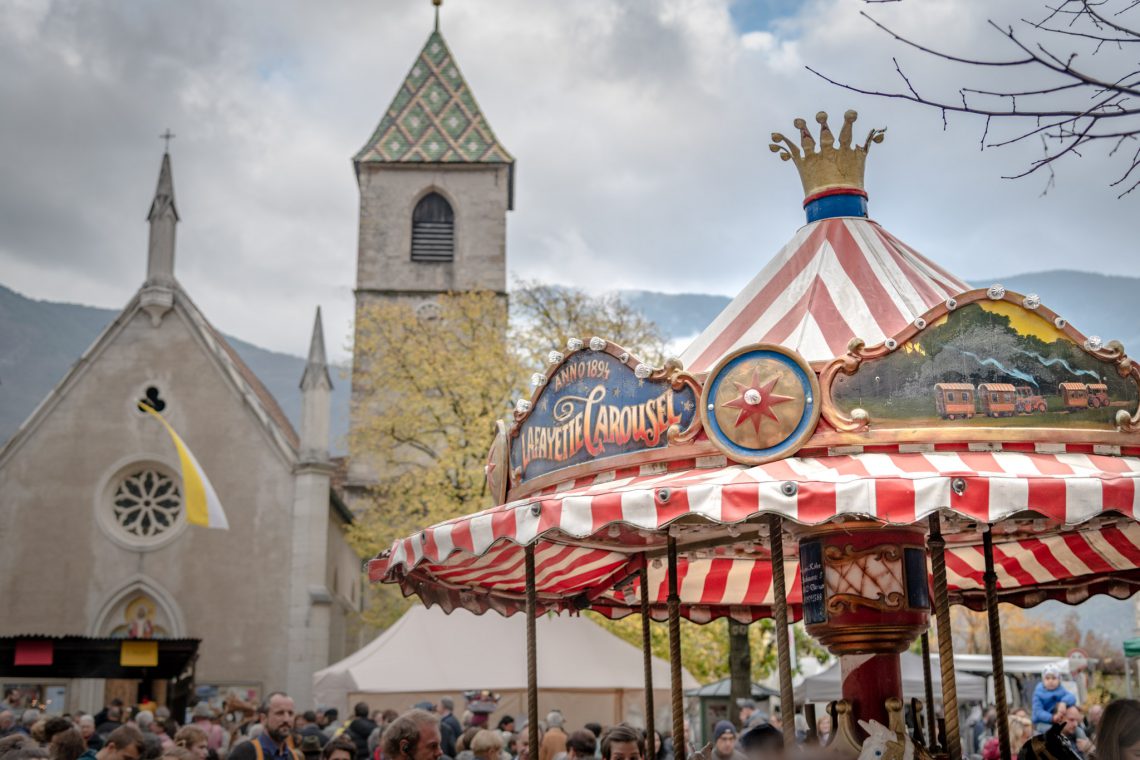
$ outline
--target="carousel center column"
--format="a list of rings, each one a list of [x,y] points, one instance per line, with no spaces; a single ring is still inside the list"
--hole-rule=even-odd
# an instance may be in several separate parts
[[[840,659],[843,699],[850,704],[854,718],[888,724],[887,699],[903,697],[899,655],[929,626],[930,605],[925,537],[921,529],[910,527],[887,527],[867,520],[826,525],[805,529],[800,534],[800,562],[803,597],[803,612],[806,631]]]

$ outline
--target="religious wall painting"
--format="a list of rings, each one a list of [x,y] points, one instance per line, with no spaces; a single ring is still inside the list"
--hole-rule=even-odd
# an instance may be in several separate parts
[[[978,428],[1040,428],[1109,431],[1128,429],[1140,402],[1135,375],[1119,344],[1102,345],[1100,338],[1083,338],[1058,317],[1039,305],[1035,297],[1002,293],[997,299],[985,291],[972,291],[931,312],[929,321],[920,318],[904,337],[869,349],[859,347],[823,374],[835,415],[830,421],[841,430],[953,427]]]
[[[699,421],[697,406],[699,389],[693,378],[682,371],[679,362],[672,360],[660,369],[642,363],[621,348],[595,337],[588,346],[573,339],[566,353],[553,352],[551,366],[546,373],[536,373],[533,381],[537,388],[531,400],[520,402],[510,434],[511,486],[515,486],[569,467],[665,448],[671,443],[687,442],[695,435]]]
[[[154,599],[147,595],[140,593],[121,602],[118,610],[112,613],[111,619],[113,626],[108,635],[114,638],[139,639],[165,638],[169,636],[169,625]]]

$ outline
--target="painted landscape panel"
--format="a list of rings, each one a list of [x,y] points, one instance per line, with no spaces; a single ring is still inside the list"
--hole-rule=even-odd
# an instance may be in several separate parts
[[[1112,365],[1097,360],[1045,318],[1005,300],[970,303],[940,318],[884,359],[865,361],[853,376],[837,376],[832,395],[836,404],[846,415],[856,408],[868,411],[873,428],[924,427],[946,425],[988,427],[1029,427],[1113,430],[1118,409],[1137,410],[1138,397],[1135,383],[1119,376]]]

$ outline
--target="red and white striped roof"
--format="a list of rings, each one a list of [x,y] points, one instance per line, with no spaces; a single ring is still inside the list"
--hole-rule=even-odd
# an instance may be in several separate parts
[[[756,515],[774,512],[802,524],[818,524],[847,515],[868,517],[884,523],[914,524],[939,511],[1000,526],[994,531],[999,593],[1004,601],[1027,606],[1052,598],[1075,603],[1095,592],[1128,597],[1140,583],[1140,507],[1140,457],[1077,452],[931,451],[792,458],[753,467],[738,465],[702,469],[690,460],[665,472],[632,470],[604,473],[563,488],[436,525],[395,544],[386,556],[370,563],[371,579],[399,582],[406,594],[417,594],[427,603],[509,614],[522,608],[525,576],[522,545],[535,544],[539,606],[552,610],[575,609],[587,601],[600,612],[619,618],[637,607],[636,573],[647,556],[660,552],[662,538],[671,525],[684,525],[679,542],[703,526],[737,524],[754,529]],[[699,622],[728,615],[746,620],[766,615],[771,601],[771,569],[765,550],[757,546],[757,556],[719,556],[711,549],[680,558],[680,591],[685,615]],[[977,607],[982,599],[980,536],[950,535],[947,556],[951,600]],[[1037,536],[1003,534],[1001,521],[1029,510],[1041,516],[1042,526]],[[650,561],[649,580],[654,617],[664,618],[664,570]],[[800,595],[794,557],[788,557],[788,599],[795,615]],[[746,531],[738,541],[748,544]]]
[[[700,372],[710,370],[720,358],[732,350],[751,343],[772,343],[794,349],[809,361],[828,360],[846,353],[848,341],[857,336],[871,346],[893,336],[935,305],[971,288],[968,284],[950,274],[868,219],[847,217],[827,219],[805,225],[683,353],[681,360],[688,371]]]

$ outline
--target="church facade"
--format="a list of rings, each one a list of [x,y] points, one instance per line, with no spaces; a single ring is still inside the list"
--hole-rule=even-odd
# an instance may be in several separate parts
[[[148,697],[178,705],[193,695],[171,693],[177,684],[193,684],[216,703],[230,693],[255,701],[270,690],[284,689],[308,706],[313,672],[360,646],[357,618],[362,602],[360,562],[344,538],[351,516],[329,485],[334,469],[329,457],[329,380],[319,311],[303,378],[302,428],[297,432],[278,404],[179,284],[174,271],[176,209],[170,156],[165,154],[151,211],[146,282],[0,451],[0,546],[0,596],[6,601],[0,631],[15,660],[0,659],[0,682],[46,700],[54,697],[55,709],[95,711],[113,696],[131,704]],[[178,455],[159,421],[138,409],[140,401],[156,408],[181,436],[212,483],[227,514],[228,531],[188,525]],[[158,642],[155,666],[125,667],[128,651],[106,646],[115,639]],[[189,655],[171,671],[164,657],[186,639]],[[87,649],[86,666],[71,664],[69,648]],[[39,665],[30,664],[29,647],[39,648]]]

